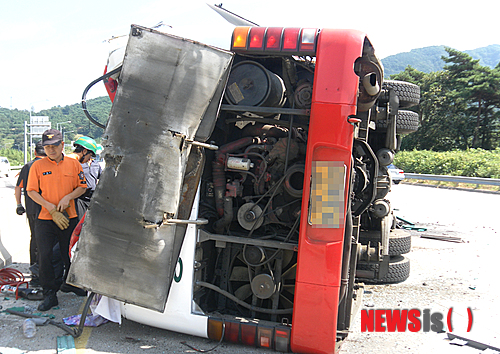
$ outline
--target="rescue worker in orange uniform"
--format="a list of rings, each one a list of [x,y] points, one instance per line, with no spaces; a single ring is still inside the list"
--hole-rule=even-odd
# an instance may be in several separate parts
[[[26,189],[30,198],[42,207],[36,222],[37,243],[39,255],[39,277],[45,299],[38,307],[38,311],[46,311],[59,304],[56,293],[60,289],[66,292],[72,291],[78,294],[85,291],[65,283],[70,265],[68,251],[70,238],[73,231],[78,222],[74,199],[83,194],[87,188],[87,183],[80,163],[74,159],[66,158],[63,153],[64,145],[61,132],[54,129],[49,129],[42,134],[42,143],[47,157],[34,162],[30,170]],[[63,284],[57,281],[52,264],[53,246],[59,242],[65,269]]]

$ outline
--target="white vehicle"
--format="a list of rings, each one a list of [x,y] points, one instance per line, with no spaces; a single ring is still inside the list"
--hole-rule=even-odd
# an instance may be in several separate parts
[[[0,175],[7,177],[8,177],[11,172],[11,167],[8,159],[6,158],[8,157],[0,157]]]
[[[401,181],[405,179],[404,171],[401,169],[400,169],[393,164],[389,164],[391,165],[387,166],[391,179],[394,184],[399,184]]]

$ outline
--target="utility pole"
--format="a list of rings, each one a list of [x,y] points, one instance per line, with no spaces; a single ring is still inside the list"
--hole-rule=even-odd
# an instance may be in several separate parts
[[[27,162],[27,121],[24,121],[24,164],[28,163]]]

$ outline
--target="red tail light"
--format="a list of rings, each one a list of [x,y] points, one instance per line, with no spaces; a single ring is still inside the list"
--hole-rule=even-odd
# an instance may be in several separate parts
[[[264,27],[252,27],[250,31],[250,39],[248,47],[252,50],[263,50],[264,44],[264,38],[266,30],[266,28]]]
[[[257,342],[258,347],[271,348],[273,347],[273,328],[259,327],[257,331],[258,335]]]
[[[255,346],[256,346],[256,340],[257,326],[252,324],[243,324],[242,322],[241,327],[241,342],[246,345]]]
[[[275,329],[275,345],[274,347],[276,351],[283,352],[289,352],[290,348],[289,348],[291,329],[288,327],[281,327]]]
[[[236,27],[233,32],[231,51],[240,52],[259,52],[263,51],[267,53],[286,55],[315,55],[316,46],[319,30],[310,28],[304,29],[299,28],[265,27]]]
[[[297,52],[298,48],[298,39],[300,31],[300,28],[285,28],[283,36],[284,37],[283,44],[283,51],[288,51]]]
[[[239,341],[239,323],[229,322],[225,322],[224,340],[229,342],[238,343]]]
[[[278,51],[280,50],[282,33],[283,32],[283,28],[268,28],[267,30],[266,43],[265,50]]]
[[[269,326],[258,323],[250,323],[244,320],[234,319],[229,320],[225,319],[211,318],[208,319],[208,337],[213,340],[219,341],[223,335],[225,341],[258,347],[274,349],[281,352],[287,352],[290,350],[291,328],[283,325],[277,326]]]
[[[104,84],[108,94],[108,95],[113,103],[115,97],[117,88],[118,88],[118,84],[117,81],[111,78],[108,78],[108,79],[104,81]],[[107,67],[106,65],[104,72],[105,75],[107,72]]]

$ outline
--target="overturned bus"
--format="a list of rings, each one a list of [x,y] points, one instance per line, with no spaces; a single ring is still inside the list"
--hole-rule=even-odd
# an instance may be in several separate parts
[[[383,80],[383,69],[367,36],[362,32],[349,30],[244,26],[234,28],[230,52],[140,26],[132,25],[122,64],[108,63],[107,74],[102,77],[113,103],[102,141],[105,168],[90,205],[67,282],[118,301],[121,316],[148,325],[198,336],[297,353],[334,353],[346,337],[365,282],[401,282],[409,276],[410,236],[396,227],[388,195],[392,183],[387,168],[399,148],[401,136],[418,130],[418,114],[406,109],[419,103],[419,87],[405,82]]]

